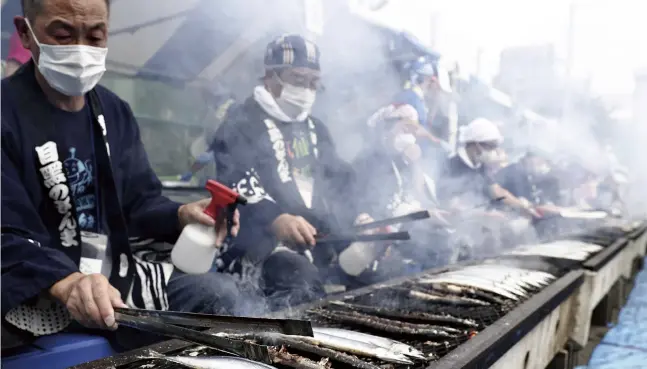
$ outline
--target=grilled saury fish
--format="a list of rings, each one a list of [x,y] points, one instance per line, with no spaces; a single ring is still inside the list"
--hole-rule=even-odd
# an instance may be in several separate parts
[[[447,283],[455,285],[467,286],[483,290],[502,296],[511,300],[518,301],[519,297],[503,288],[497,286],[490,282],[475,279],[451,277],[438,276],[433,278],[425,279],[420,279],[417,283],[424,284]]]
[[[173,363],[182,365],[189,368],[198,369],[277,369],[274,367],[266,364],[253,361],[244,358],[223,356],[205,356],[201,357],[181,356],[166,356],[154,351],[149,350],[142,359],[147,359],[162,360]]]
[[[319,334],[323,334],[340,337],[356,341],[368,343],[385,348],[395,353],[396,353],[416,358],[425,359],[424,353],[408,345],[391,339],[358,332],[344,329],[336,328],[315,327],[313,330],[315,339]]]
[[[353,354],[360,356],[373,357],[388,362],[402,364],[413,364],[413,362],[405,356],[388,349],[374,344],[350,339],[338,336],[331,335],[320,332],[314,332],[314,337],[298,336],[290,336],[297,337],[303,341],[315,345],[330,348],[336,350]]]

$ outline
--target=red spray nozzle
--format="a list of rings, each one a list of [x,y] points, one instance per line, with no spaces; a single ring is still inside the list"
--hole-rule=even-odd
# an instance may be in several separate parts
[[[247,200],[231,189],[214,180],[208,180],[206,184],[206,188],[211,194],[212,198],[210,203],[204,211],[204,212],[215,220],[217,217],[217,212],[219,208],[224,208],[230,205],[237,204],[246,205]]]

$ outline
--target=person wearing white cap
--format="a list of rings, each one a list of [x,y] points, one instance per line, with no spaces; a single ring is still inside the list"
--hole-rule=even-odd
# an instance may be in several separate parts
[[[459,144],[455,154],[448,159],[439,179],[440,183],[437,191],[440,199],[447,201],[453,199],[454,205],[459,207],[479,205],[486,200],[500,200],[503,204],[520,211],[525,215],[538,216],[527,201],[520,200],[496,183],[486,171],[487,166],[500,160],[499,147],[504,138],[496,124],[484,118],[477,118],[467,125],[460,128],[458,140]],[[457,205],[456,199],[460,197],[464,199],[463,195],[472,196],[468,201],[474,204],[467,204]]]
[[[355,173],[354,191],[357,204],[357,212],[368,214],[377,219],[384,219],[413,213],[417,211],[428,210],[432,213],[432,219],[421,222],[416,226],[408,225],[407,231],[413,232],[411,242],[400,242],[393,249],[389,243],[354,243],[339,253],[339,265],[353,286],[359,286],[376,283],[408,273],[413,273],[439,265],[445,265],[456,261],[443,240],[444,232],[438,228],[449,225],[439,211],[435,211],[437,207],[434,181],[423,172],[422,159],[422,151],[415,133],[421,129],[415,109],[409,105],[403,105],[390,110],[387,119],[379,119],[375,121],[377,135],[374,140],[369,142],[353,161],[353,166]],[[434,239],[433,247],[429,247],[429,239]],[[401,225],[394,225],[393,229],[400,229]]]

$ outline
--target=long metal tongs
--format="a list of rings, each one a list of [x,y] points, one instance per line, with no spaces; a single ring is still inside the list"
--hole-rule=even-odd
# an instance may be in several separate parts
[[[401,216],[389,218],[369,223],[361,224],[354,226],[349,233],[333,235],[325,235],[317,238],[317,244],[330,243],[370,242],[381,241],[405,241],[410,239],[410,234],[405,231],[385,233],[369,234],[357,234],[360,232],[372,229],[385,227],[391,225],[415,221],[417,220],[426,219],[430,217],[429,211],[424,210]]]
[[[271,358],[267,347],[239,340],[234,340],[223,337],[219,337],[211,333],[188,328],[186,327],[203,328],[213,328],[223,332],[240,333],[274,332],[290,335],[313,336],[312,328],[309,321],[298,320],[240,317],[203,314],[121,308],[115,308],[115,316],[117,323],[129,327],[194,343],[211,347],[231,355],[242,356],[249,359],[271,364]]]
[[[430,212],[427,210],[423,210],[396,217],[389,218],[369,223],[361,224],[354,226],[353,230],[358,232],[366,230],[384,227],[391,225],[410,222],[425,219],[430,218]]]

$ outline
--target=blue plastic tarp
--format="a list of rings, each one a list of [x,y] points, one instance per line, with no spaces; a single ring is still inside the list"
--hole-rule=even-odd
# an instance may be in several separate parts
[[[647,368],[647,270],[642,270],[635,279],[635,286],[632,291],[628,303],[622,309],[619,315],[619,323],[606,333],[601,343],[596,347],[588,364],[588,369],[640,369]]]
[[[647,321],[633,321],[631,322],[622,322],[611,329],[603,338],[602,343],[619,346],[645,350],[647,354]]]
[[[638,350],[630,348],[620,347],[605,344],[601,344],[596,347],[588,364],[587,369],[645,369],[647,361],[647,351]]]

